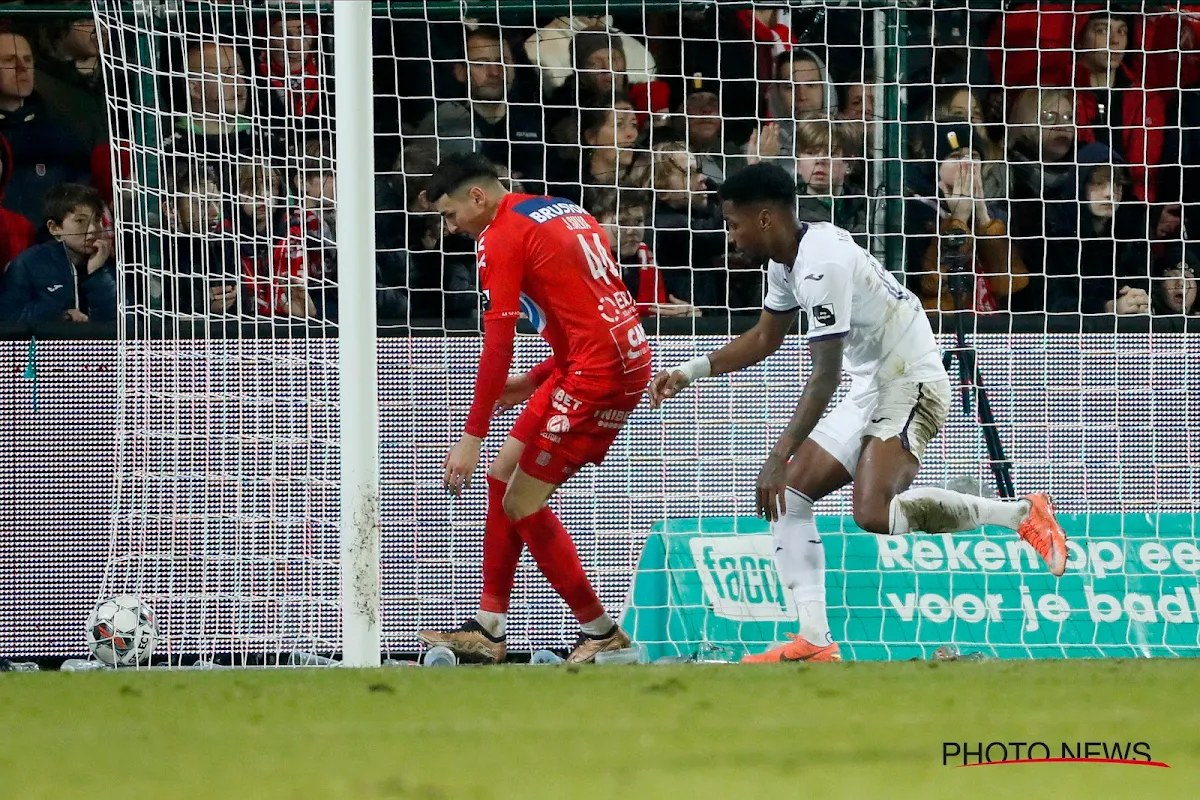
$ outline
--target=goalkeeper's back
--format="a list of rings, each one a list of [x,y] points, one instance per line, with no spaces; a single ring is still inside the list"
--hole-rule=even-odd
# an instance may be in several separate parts
[[[643,387],[649,381],[651,356],[636,305],[622,280],[605,235],[595,218],[580,206],[566,199],[512,193],[505,196],[494,219],[478,238],[478,254],[485,320],[515,317],[524,314],[552,348],[558,368],[581,379],[607,383],[638,384]]]

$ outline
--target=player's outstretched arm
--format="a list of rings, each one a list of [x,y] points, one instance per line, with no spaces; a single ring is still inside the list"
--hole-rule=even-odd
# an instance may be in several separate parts
[[[753,328],[740,335],[723,347],[707,355],[696,358],[670,370],[660,371],[651,382],[650,390],[652,408],[659,408],[663,401],[673,397],[697,379],[735,372],[762,361],[779,348],[796,318],[797,311],[781,313],[763,310],[758,321]]]

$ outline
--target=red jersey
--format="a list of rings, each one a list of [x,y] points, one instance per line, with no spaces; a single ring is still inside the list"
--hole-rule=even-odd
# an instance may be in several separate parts
[[[650,379],[651,353],[635,302],[621,279],[620,269],[612,257],[606,236],[593,216],[577,204],[564,199],[513,193],[504,198],[493,221],[478,238],[477,253],[484,312],[484,346],[466,433],[485,437],[492,411],[505,383],[511,363],[517,321],[523,314],[551,346],[555,368],[588,394],[598,398],[616,393],[640,394]]]

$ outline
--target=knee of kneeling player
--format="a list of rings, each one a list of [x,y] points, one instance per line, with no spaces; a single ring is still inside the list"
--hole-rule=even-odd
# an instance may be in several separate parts
[[[860,501],[856,498],[853,508],[853,518],[856,525],[864,531],[877,534],[890,534],[890,503],[881,503],[877,501]]]

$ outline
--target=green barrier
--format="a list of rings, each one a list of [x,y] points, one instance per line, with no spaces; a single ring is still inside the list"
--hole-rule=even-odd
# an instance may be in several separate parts
[[[1000,658],[1061,657],[1143,657],[1200,655],[1200,515],[1059,515],[1071,538],[1066,576],[1054,580],[1034,551],[1011,532],[997,529],[950,535],[877,536],[860,531],[849,518],[817,517],[826,553],[828,618],[845,660],[887,660],[931,657],[935,649],[946,644]],[[774,547],[767,524],[758,518],[671,519],[656,524],[646,542],[631,585],[622,622],[634,640],[646,646],[652,659],[716,651],[736,661],[746,652],[758,652],[798,630],[794,601],[774,568]]]

